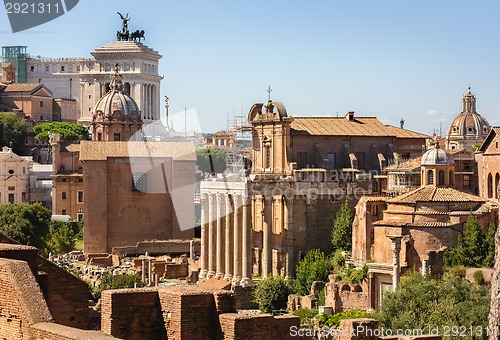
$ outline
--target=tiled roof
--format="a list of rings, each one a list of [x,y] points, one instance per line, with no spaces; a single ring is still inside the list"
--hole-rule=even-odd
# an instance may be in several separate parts
[[[294,117],[291,124],[292,134],[335,136],[395,136],[399,138],[427,138],[428,136],[415,132],[386,125],[381,122],[375,117],[355,117],[353,121],[350,121],[344,117]]]
[[[372,201],[370,202],[378,201],[382,202],[386,201],[390,198],[389,196],[379,195],[369,195],[371,196],[366,195],[368,196],[363,196],[362,200],[363,198],[366,201]]]
[[[483,152],[486,150],[495,136],[500,135],[500,126],[496,126],[492,127],[489,133],[486,137],[482,144],[479,148],[478,151]]]
[[[392,164],[384,168],[385,171],[395,171],[393,170],[408,171],[413,170],[418,168],[419,170],[421,167],[421,157],[422,156],[409,159],[404,160],[397,163]]]
[[[388,203],[415,203],[418,201],[428,201],[451,202],[485,202],[486,200],[477,196],[465,193],[448,187],[444,187],[424,186],[411,191],[388,200]]]
[[[190,142],[151,142],[133,141],[125,142],[87,141],[80,142],[80,160],[84,161],[99,160],[105,160],[110,157],[126,158],[131,157],[171,157],[177,160],[190,160],[195,161],[196,159],[194,144]]]
[[[14,83],[16,84],[10,84],[5,87],[4,92],[32,92],[36,90],[43,85],[36,83],[24,84],[20,84]]]
[[[404,227],[451,227],[452,225],[451,223],[445,222],[416,222],[412,223],[407,223],[402,226]]]

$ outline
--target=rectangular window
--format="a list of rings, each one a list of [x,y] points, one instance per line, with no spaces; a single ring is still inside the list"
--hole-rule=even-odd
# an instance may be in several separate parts
[[[329,153],[328,155],[327,153],[328,165],[328,170],[332,170],[336,168],[335,155],[335,153]]]
[[[22,202],[27,202],[26,196],[26,192],[22,192]]]
[[[46,65],[45,68],[45,72],[48,73],[49,71],[49,65]]]
[[[62,192],[62,199],[64,199],[65,200],[67,196],[66,193],[67,192]]]
[[[64,209],[62,209],[61,213],[62,215],[66,215],[66,212],[68,212]]]
[[[463,178],[463,186],[466,187],[470,186],[470,175],[464,175]]]
[[[133,173],[132,176],[132,191],[136,191],[147,192],[147,177],[146,173]]]
[[[114,141],[120,141],[121,140],[120,137],[120,133],[114,133]]]
[[[373,216],[377,216],[378,210],[377,208],[379,207],[376,205],[372,205],[371,208],[371,215]]]
[[[15,187],[13,186],[9,186],[8,189],[10,191],[14,191],[15,189]]]
[[[40,101],[40,107],[43,107],[43,101]]]
[[[65,70],[65,66],[63,65],[61,65],[61,72],[64,72]]]
[[[84,192],[82,191],[78,191],[77,194],[77,202],[79,203],[83,203],[84,201]]]
[[[31,66],[30,67],[31,72],[34,72],[35,68],[33,65]]]
[[[81,68],[80,66],[77,66],[77,70],[76,68],[77,72],[80,72]]]
[[[8,194],[8,202],[11,203],[15,203],[15,198],[14,194]]]
[[[82,213],[78,213],[77,216],[77,221],[80,222],[83,220],[84,214]]]

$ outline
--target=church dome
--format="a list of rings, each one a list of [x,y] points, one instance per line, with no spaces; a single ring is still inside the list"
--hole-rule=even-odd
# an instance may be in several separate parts
[[[467,148],[475,144],[480,143],[484,140],[490,131],[491,127],[487,121],[483,116],[476,112],[476,99],[475,95],[471,94],[470,88],[469,86],[468,92],[463,98],[462,112],[453,120],[448,129],[446,139],[446,145],[447,149],[458,149]]]
[[[114,72],[111,77],[110,91],[98,100],[94,108],[92,116],[93,121],[124,121],[141,122],[142,120],[138,106],[134,99],[123,92],[122,76],[118,71],[118,66],[116,63]]]
[[[423,155],[421,161],[421,165],[453,165],[454,161],[453,157],[450,153],[445,150],[440,148],[439,144],[436,143],[433,148],[426,151]]]

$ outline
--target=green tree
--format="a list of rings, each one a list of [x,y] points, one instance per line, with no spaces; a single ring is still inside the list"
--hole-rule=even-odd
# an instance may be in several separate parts
[[[51,220],[49,226],[49,232],[47,236],[45,250],[46,253],[50,252],[65,253],[69,252],[75,249],[78,231],[78,222],[67,222]]]
[[[17,154],[23,154],[26,139],[27,135],[27,130],[25,120],[20,118],[15,115],[11,114],[0,114],[0,142],[2,147],[5,146],[12,147],[13,151]]]
[[[444,253],[444,262],[447,267],[462,265],[468,267],[482,266],[487,254],[487,248],[485,238],[481,232],[481,228],[472,212],[471,211],[465,225],[465,229],[463,235],[459,235],[457,245]]]
[[[280,276],[271,276],[265,279],[264,279],[257,284],[253,292],[254,302],[258,304],[260,310],[265,313],[269,313],[275,310],[287,308],[286,307],[289,295],[293,293],[293,288],[289,281],[285,280]]]
[[[227,155],[226,151],[221,149],[215,148],[197,148],[196,153],[197,159],[196,164],[199,170],[205,173],[209,173],[213,174],[218,173],[222,173],[226,168],[226,163]]]
[[[350,252],[352,245],[352,225],[354,217],[348,203],[348,199],[347,198],[341,206],[334,219],[333,223],[333,227],[331,236],[331,240],[334,250],[341,250]]]
[[[444,327],[456,326],[477,329],[476,327],[482,327],[483,333],[488,323],[488,314],[490,302],[490,296],[489,287],[472,284],[466,280],[447,275],[441,280],[423,277],[419,272],[402,278],[399,285],[395,292],[386,293],[382,301],[380,312],[377,317],[382,327],[394,330],[401,329],[422,329],[427,332],[437,326],[442,336]],[[471,339],[471,337],[455,337],[461,339],[465,338]]]
[[[12,204],[0,205],[0,232],[23,244],[35,246],[41,250],[45,249],[45,239],[48,232],[51,218],[51,212],[39,203],[33,204]]]
[[[333,269],[333,261],[329,256],[325,256],[325,254],[318,249],[314,249],[309,251],[303,259],[297,264],[296,271],[295,288],[298,294],[305,295],[309,293],[311,286],[314,281],[328,281],[328,275],[332,273]]]
[[[41,141],[49,141],[49,132],[55,132],[59,133],[62,140],[69,141],[76,141],[80,140],[85,139],[88,133],[88,128],[81,125],[67,122],[45,122],[47,123],[42,123],[33,127],[33,131],[36,133],[35,138]]]

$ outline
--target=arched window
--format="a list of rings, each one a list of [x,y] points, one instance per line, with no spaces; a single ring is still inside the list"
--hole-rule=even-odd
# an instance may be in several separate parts
[[[498,198],[498,187],[500,179],[500,174],[498,173],[496,173],[494,185],[494,188],[493,197]]]
[[[444,185],[445,183],[445,174],[444,170],[440,170],[438,174],[438,185]]]
[[[489,175],[488,173],[487,186],[487,196],[488,198],[492,198],[493,196],[493,183],[491,172]]]
[[[449,170],[449,185],[452,186],[454,185],[454,175],[453,170]]]
[[[428,183],[426,184],[430,185],[433,185],[434,183],[434,171],[432,170],[428,170],[427,173],[428,179]]]

